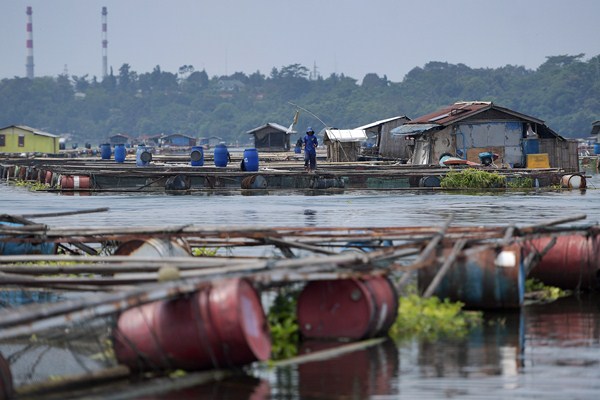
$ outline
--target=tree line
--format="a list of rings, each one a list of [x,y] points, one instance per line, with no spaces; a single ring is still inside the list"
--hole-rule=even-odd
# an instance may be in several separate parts
[[[471,68],[465,65],[434,61],[412,69],[401,82],[393,82],[375,73],[367,73],[361,81],[343,74],[332,74],[327,77],[313,76],[308,68],[299,63],[272,69],[268,75],[257,72],[250,74],[239,72],[226,76],[209,76],[205,70],[197,71],[190,65],[184,65],[176,72],[163,71],[158,65],[149,73],[137,73],[126,63],[102,79],[87,76],[68,76],[4,79],[0,81],[0,126],[26,125],[57,135],[71,134],[75,139],[99,144],[112,134],[122,133],[132,137],[179,133],[195,137],[218,136],[229,142],[247,143],[250,139],[245,132],[269,122],[288,126],[292,121],[297,105],[311,112],[301,112],[297,128],[301,134],[308,124],[316,130],[324,127],[351,128],[386,118],[402,115],[415,118],[457,101],[477,100],[486,101],[544,120],[553,130],[566,137],[587,137],[593,121],[600,120],[600,55],[584,61],[584,54],[551,56],[535,70],[509,65],[497,68]]]

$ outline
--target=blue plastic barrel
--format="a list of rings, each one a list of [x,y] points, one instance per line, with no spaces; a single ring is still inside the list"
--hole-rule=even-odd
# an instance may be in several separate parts
[[[594,146],[594,154],[600,154],[600,143],[595,143]]]
[[[203,166],[204,162],[204,158],[203,147],[201,146],[193,146],[191,150],[190,157],[192,166]]]
[[[100,145],[101,151],[101,159],[107,160],[111,158],[111,146],[109,143],[105,143]]]
[[[256,148],[251,148],[249,149],[245,149],[243,155],[243,170],[248,171],[258,171],[259,161],[258,152]]]
[[[136,151],[136,165],[139,166],[148,166],[152,159],[152,155],[148,147],[147,147],[143,145],[138,145],[138,147]]]
[[[123,144],[118,144],[115,146],[114,155],[115,161],[118,163],[123,163],[125,160],[126,156],[126,152],[125,145]]]
[[[228,163],[229,155],[228,149],[227,148],[225,144],[221,143],[216,145],[214,152],[214,163],[216,167],[226,167]]]
[[[22,242],[0,241],[0,255],[12,255],[35,254],[54,254],[56,249],[56,244],[51,242],[43,242],[39,243],[27,242]],[[4,221],[0,221],[0,225],[13,226],[18,227],[23,226],[23,224]],[[5,237],[2,234],[0,237]]]
[[[525,154],[539,154],[539,140],[537,139],[526,139],[524,145]]]

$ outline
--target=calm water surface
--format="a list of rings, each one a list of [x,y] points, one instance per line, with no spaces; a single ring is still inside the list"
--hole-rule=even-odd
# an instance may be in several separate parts
[[[520,312],[488,316],[498,323],[486,324],[463,339],[429,343],[417,340],[398,344],[389,342],[331,360],[268,371],[258,371],[248,378],[225,381],[153,398],[263,399],[383,399],[496,398],[519,399],[600,399],[600,300],[595,294],[563,299],[548,305],[526,306]],[[600,218],[600,178],[594,175],[587,191],[538,192],[476,195],[459,193],[394,191],[362,191],[325,194],[294,192],[269,192],[264,195],[242,195],[238,192],[176,196],[159,194],[153,195],[112,194],[91,196],[73,196],[45,193],[34,193],[0,183],[0,213],[25,214],[109,207],[110,212],[55,218],[40,218],[35,220],[57,226],[154,226],[193,224],[197,226],[419,226],[440,224],[452,214],[456,225],[525,225],[586,213],[587,219],[577,224],[597,223]]]

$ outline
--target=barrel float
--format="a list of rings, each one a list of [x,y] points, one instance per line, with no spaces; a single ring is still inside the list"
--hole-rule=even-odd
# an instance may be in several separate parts
[[[4,357],[0,353],[0,400],[8,399],[12,399],[14,396],[14,390],[12,374],[10,368],[9,364]]]
[[[596,236],[574,235],[558,236],[556,242],[534,267],[529,273],[529,277],[535,278],[547,285],[569,290],[584,289],[595,289],[600,287],[600,239]],[[524,257],[532,252],[541,252],[553,238],[549,237],[541,237],[522,243]]]
[[[594,146],[594,154],[598,155],[599,153],[600,155],[600,143],[595,143]]]
[[[56,249],[56,244],[48,242],[29,242],[7,241],[0,241],[0,255],[12,255],[35,254],[54,254]],[[23,223],[14,221],[8,217],[4,220],[0,221],[0,225],[20,227],[26,225]],[[17,236],[17,238],[25,238],[28,236]],[[1,238],[4,235],[0,235]]]
[[[582,189],[586,188],[586,180],[585,176],[578,174],[569,174],[561,176],[561,187],[571,189]]]
[[[60,187],[63,189],[73,189],[77,190],[82,189],[90,189],[91,187],[90,182],[90,178],[86,176],[77,176],[65,175],[61,176],[60,183]]]
[[[48,185],[52,185],[52,181],[53,175],[52,171],[46,171],[44,179],[44,183]]]
[[[203,166],[204,162],[204,156],[203,147],[201,146],[193,146],[191,149],[190,158],[191,162],[191,166]]]
[[[512,245],[501,248],[486,246],[480,246],[468,249],[459,254],[454,264],[445,274],[433,294],[441,299],[447,298],[453,301],[461,301],[467,308],[484,309],[513,309],[518,308],[523,304],[525,288],[525,272],[522,260],[520,246]],[[418,286],[421,293],[426,290],[441,268],[441,264],[433,263],[420,269],[418,275]],[[447,257],[452,250],[448,248],[443,250],[443,255]]]
[[[111,146],[109,143],[105,143],[100,145],[101,155],[101,159],[105,160],[109,160],[111,157]]]
[[[268,185],[267,181],[265,177],[261,175],[254,175],[243,178],[241,182],[241,188],[244,189],[266,189]]]
[[[241,167],[242,171],[258,171],[259,165],[259,159],[258,152],[256,148],[250,148],[244,150],[242,164],[241,162]]]
[[[384,277],[373,277],[364,279],[348,279],[311,281],[305,286],[298,299],[297,312],[299,327],[303,337],[311,339],[322,339],[343,338],[355,340],[382,335],[386,334],[396,316],[398,305],[398,299],[389,281]]]
[[[226,167],[228,163],[229,157],[229,153],[227,148],[225,144],[224,143],[220,143],[215,146],[214,155],[214,163],[216,167]]]
[[[188,256],[192,253],[189,244],[182,238],[165,239],[157,238],[151,238],[144,240],[132,240],[121,243],[117,248],[114,254],[117,255],[128,255],[142,257],[169,257]]]
[[[147,166],[152,160],[152,155],[149,148],[145,146],[141,145],[138,145],[136,152],[136,165],[139,166]]]
[[[118,163],[123,163],[125,160],[126,156],[126,152],[125,145],[123,144],[118,144],[115,146],[114,155],[115,161]]]
[[[419,187],[440,187],[441,185],[440,177],[438,176],[424,176],[419,179]]]
[[[115,354],[118,361],[136,370],[174,369],[195,370],[242,366],[258,360],[264,361],[270,357],[271,344],[267,321],[258,294],[247,280],[239,279],[217,281],[214,285],[197,292],[192,296],[150,303],[127,310],[119,316],[116,328],[113,333]]]

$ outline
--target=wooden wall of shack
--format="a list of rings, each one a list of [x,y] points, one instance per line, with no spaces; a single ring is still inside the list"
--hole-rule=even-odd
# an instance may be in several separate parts
[[[568,172],[579,172],[579,160],[577,148],[578,144],[576,140],[570,140],[558,138],[546,138],[544,139],[539,139],[540,149],[540,153],[544,153],[548,154],[549,162],[551,168],[561,168]]]
[[[361,151],[361,142],[350,142],[330,141],[326,141],[327,149],[327,161],[332,162],[352,162],[357,161]]]

